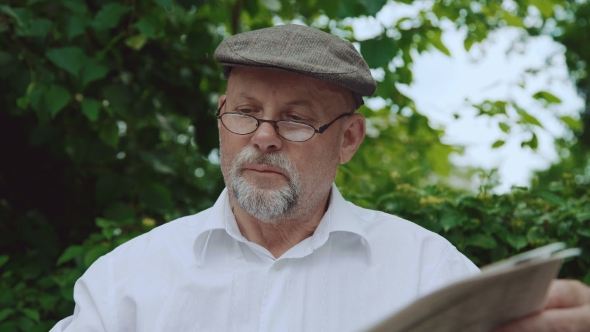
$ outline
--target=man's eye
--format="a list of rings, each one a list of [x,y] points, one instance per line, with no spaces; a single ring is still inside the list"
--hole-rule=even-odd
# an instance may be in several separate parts
[[[291,119],[289,120],[302,122],[305,120],[303,118],[296,115],[291,115],[289,118]]]
[[[248,114],[254,113],[254,110],[250,109],[238,109],[237,112]]]

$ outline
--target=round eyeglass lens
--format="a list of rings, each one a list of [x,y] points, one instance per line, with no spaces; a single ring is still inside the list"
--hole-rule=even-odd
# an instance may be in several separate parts
[[[286,121],[277,122],[278,127],[278,131],[281,136],[288,140],[295,141],[306,141],[310,139],[315,133],[315,129],[308,125],[294,122]]]
[[[221,116],[222,122],[226,127],[229,130],[237,134],[248,134],[255,131],[257,128],[258,123],[256,119],[250,116],[243,115],[237,114],[226,113]]]

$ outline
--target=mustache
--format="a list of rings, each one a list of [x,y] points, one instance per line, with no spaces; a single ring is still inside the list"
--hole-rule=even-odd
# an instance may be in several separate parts
[[[289,173],[294,171],[293,165],[286,155],[282,152],[261,153],[252,147],[247,147],[240,152],[235,158],[235,166],[240,167],[246,164],[257,164],[269,166],[273,167],[278,168]]]

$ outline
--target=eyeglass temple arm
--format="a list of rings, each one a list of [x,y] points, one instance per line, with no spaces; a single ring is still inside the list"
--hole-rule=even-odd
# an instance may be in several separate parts
[[[223,103],[222,103],[218,109],[218,110],[215,116],[217,118],[219,118],[221,108],[225,105],[227,99],[224,99]]]
[[[320,134],[324,132],[329,126],[339,119],[343,117],[352,115],[352,113],[346,113],[339,116],[329,123],[321,126],[317,131],[316,129],[316,133],[320,133]]]

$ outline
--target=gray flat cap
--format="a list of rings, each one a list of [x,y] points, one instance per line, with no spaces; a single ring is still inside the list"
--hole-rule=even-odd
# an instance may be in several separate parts
[[[371,74],[367,64],[351,43],[317,29],[305,26],[292,24],[272,27],[238,34],[224,40],[215,51],[214,59],[224,65],[224,73],[227,79],[232,68],[236,66],[255,67],[288,71],[340,85],[352,91],[355,98],[357,108],[363,104],[362,96],[370,96],[376,91],[376,83]]]

